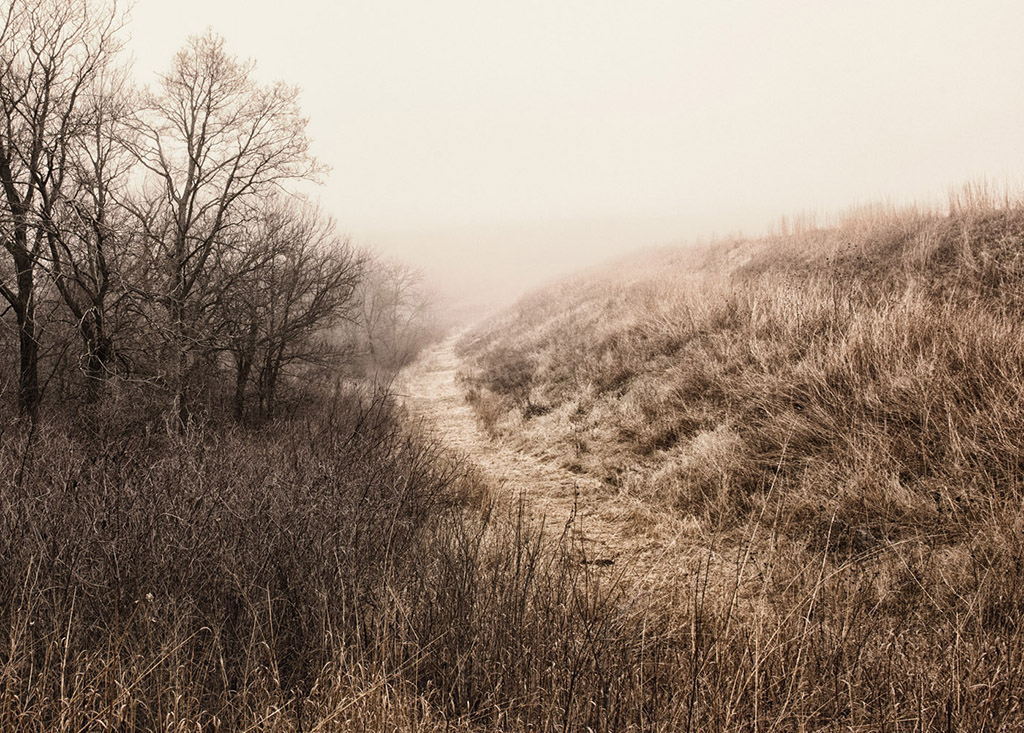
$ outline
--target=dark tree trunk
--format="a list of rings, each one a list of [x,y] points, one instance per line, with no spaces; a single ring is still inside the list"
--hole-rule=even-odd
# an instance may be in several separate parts
[[[41,395],[38,374],[38,362],[39,348],[37,328],[33,312],[34,308],[30,304],[25,313],[18,316],[20,355],[19,389],[18,396],[19,412],[24,416],[34,419],[38,411]]]
[[[41,399],[41,392],[38,374],[39,346],[38,335],[38,324],[35,317],[34,288],[34,275],[33,264],[28,257],[16,257],[18,301],[15,309],[19,334],[20,357],[18,402],[20,415],[35,419]]]
[[[283,347],[269,347],[260,373],[260,403],[262,414],[268,419],[274,418],[276,394],[280,376],[283,366]]]
[[[41,400],[41,392],[38,375],[39,345],[39,328],[35,316],[35,286],[36,250],[30,246],[29,208],[16,191],[9,161],[5,153],[0,155],[0,183],[4,191],[8,210],[13,216],[11,231],[6,232],[4,247],[11,256],[15,271],[14,288],[3,286],[3,295],[15,312],[19,337],[19,379],[18,398],[19,414],[34,420]]]
[[[187,385],[187,354],[183,348],[179,348],[178,353],[177,375],[176,380],[177,381],[174,400],[174,404],[176,415],[178,422],[179,431],[184,432],[188,424],[190,415],[190,409],[188,404]]]
[[[86,351],[86,362],[85,367],[86,375],[86,399],[90,404],[99,400],[102,388],[110,372],[110,368],[113,357],[113,347],[111,341],[103,332],[102,326],[96,327],[91,326],[87,328],[83,327],[81,331]]]
[[[236,381],[233,404],[235,419],[240,422],[244,419],[244,413],[246,386],[248,382],[252,367],[252,359],[244,355],[236,355]]]
[[[174,371],[172,378],[172,384],[174,392],[173,401],[173,412],[177,419],[179,432],[184,432],[189,422],[190,412],[188,401],[189,357],[187,342],[185,307],[180,294],[182,288],[180,270],[170,303],[170,313],[173,331]]]

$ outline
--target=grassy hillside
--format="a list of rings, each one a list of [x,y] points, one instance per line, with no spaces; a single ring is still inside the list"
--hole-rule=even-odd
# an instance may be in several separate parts
[[[965,722],[964,696],[975,693],[973,725],[996,729],[1021,716],[1022,636],[1024,613],[1024,327],[1024,204],[973,188],[953,197],[948,211],[877,208],[858,211],[827,227],[803,226],[776,236],[649,253],[535,293],[461,340],[467,394],[493,436],[540,451],[569,470],[599,477],[609,494],[628,493],[667,515],[689,515],[704,530],[690,541],[731,548],[738,558],[735,586],[744,575],[752,584],[725,605],[731,653],[753,660],[774,644],[798,643],[800,651],[776,670],[821,695],[822,665],[837,672],[846,703],[830,709],[852,726],[858,709],[875,725],[896,726],[899,706],[919,706],[917,719],[924,729]],[[874,688],[909,686],[870,713],[863,697]],[[889,658],[884,675],[868,661]],[[761,705],[783,704],[772,696]]]
[[[863,213],[835,227],[752,241],[728,242],[693,251],[659,252],[534,294],[462,342],[475,368],[466,374],[481,415],[495,434],[515,434],[559,448],[566,466],[597,475],[617,489],[637,493],[686,513],[732,522],[761,509],[769,480],[775,476],[773,508],[792,518],[831,517],[859,545],[895,540],[926,527],[948,534],[969,531],[994,505],[1019,495],[1024,384],[1024,209],[975,206],[949,216],[913,211]]]

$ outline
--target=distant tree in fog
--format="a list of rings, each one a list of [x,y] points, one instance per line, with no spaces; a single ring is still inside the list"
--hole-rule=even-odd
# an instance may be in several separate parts
[[[354,335],[358,350],[362,352],[368,372],[392,374],[412,360],[429,337],[432,303],[421,271],[404,263],[377,257],[371,260],[359,289],[359,317]]]
[[[248,391],[254,391],[262,415],[272,416],[281,379],[288,369],[300,364],[310,365],[327,362],[335,353],[323,334],[341,319],[353,319],[356,288],[364,271],[364,261],[336,234],[333,222],[315,209],[287,199],[275,199],[249,225],[245,250],[249,254],[249,264],[236,279],[226,298],[228,327],[225,332],[227,350],[232,356],[235,370],[234,413],[238,419],[243,418]]]

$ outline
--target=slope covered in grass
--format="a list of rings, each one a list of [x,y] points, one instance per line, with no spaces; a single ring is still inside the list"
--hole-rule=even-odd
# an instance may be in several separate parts
[[[1024,204],[972,195],[955,199],[948,212],[880,209],[862,211],[828,227],[805,227],[789,234],[644,254],[534,293],[461,339],[466,396],[493,437],[551,457],[567,470],[600,478],[606,497],[628,495],[666,516],[689,518],[695,567],[667,567],[694,596],[693,618],[708,625],[719,692],[751,706],[733,723],[755,729],[767,718],[805,729],[896,730],[1013,729],[1022,723],[1024,623]],[[724,584],[706,580],[708,572],[727,574]]]
[[[472,366],[466,376],[481,416],[495,433],[512,433],[560,447],[566,465],[681,512],[725,522],[741,521],[752,509],[761,512],[772,482],[772,512],[794,520],[800,534],[831,523],[832,541],[861,547],[926,531],[955,536],[972,530],[999,505],[1019,497],[1024,419],[1024,208],[982,206],[976,202],[949,215],[915,211],[863,213],[834,227],[757,240],[721,243],[698,250],[659,252],[534,294],[463,341],[462,348]]]

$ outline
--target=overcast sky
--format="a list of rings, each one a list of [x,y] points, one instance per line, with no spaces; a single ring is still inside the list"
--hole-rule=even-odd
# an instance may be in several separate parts
[[[257,59],[259,76],[299,84],[318,155],[334,169],[318,195],[353,240],[424,267],[450,291],[508,296],[547,277],[637,248],[735,231],[760,232],[785,213],[828,212],[883,198],[899,200],[939,196],[950,187],[976,177],[1020,179],[1024,156],[1024,3],[950,0],[360,0],[136,0],[129,43],[141,81],[166,68],[187,36],[213,27],[237,55]]]

